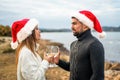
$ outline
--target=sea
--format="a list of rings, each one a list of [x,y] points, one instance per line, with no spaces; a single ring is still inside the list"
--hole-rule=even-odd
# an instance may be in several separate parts
[[[105,60],[110,61],[116,62],[120,62],[120,32],[106,32],[106,37],[101,39],[99,38],[97,32],[92,32],[93,36],[97,37],[101,42],[103,44],[105,51]],[[78,40],[77,39],[74,35],[73,37],[73,33],[71,32],[45,32],[41,33],[41,38],[44,39],[48,39],[54,42],[58,42],[63,44],[65,48],[66,47],[69,51],[70,49],[70,45],[74,40]]]

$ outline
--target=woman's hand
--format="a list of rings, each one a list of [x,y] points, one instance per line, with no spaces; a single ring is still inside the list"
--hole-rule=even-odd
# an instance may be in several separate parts
[[[54,55],[50,54],[52,55],[46,55],[48,54],[44,53],[44,60],[46,60],[50,63],[54,63]]]

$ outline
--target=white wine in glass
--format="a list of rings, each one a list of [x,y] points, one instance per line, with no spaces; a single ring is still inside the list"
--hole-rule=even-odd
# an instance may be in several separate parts
[[[59,51],[59,47],[57,46],[52,46],[54,45],[50,46],[47,46],[46,49],[46,54],[48,57],[51,56],[49,57],[53,56],[54,56],[54,57],[58,55]],[[53,63],[54,64],[50,63],[49,67],[56,67],[57,65]]]
[[[54,56],[54,57],[58,55],[59,51],[59,47],[57,46],[51,46],[52,52],[52,53]]]

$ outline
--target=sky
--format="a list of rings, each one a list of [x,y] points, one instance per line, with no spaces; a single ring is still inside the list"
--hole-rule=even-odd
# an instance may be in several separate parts
[[[76,12],[80,11],[81,10],[88,10],[94,13],[100,22],[102,26],[113,26],[117,27],[120,26],[120,0],[85,0],[0,0],[0,24],[5,25],[9,25],[11,26],[14,21],[19,20],[25,18],[36,18],[39,22],[39,27],[41,28],[45,28],[54,29],[52,28],[59,29],[64,28],[68,29],[71,28],[71,18],[70,14]]]

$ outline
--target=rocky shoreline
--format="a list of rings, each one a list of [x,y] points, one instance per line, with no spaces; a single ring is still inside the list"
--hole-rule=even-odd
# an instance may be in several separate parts
[[[110,62],[106,61],[105,64],[105,80],[120,80],[120,63],[116,62]]]
[[[10,47],[11,37],[0,37],[0,77],[1,75],[0,80],[16,80],[16,71],[15,58],[14,49],[13,51]],[[120,63],[116,62],[112,62],[106,61],[105,64],[105,80],[120,80]],[[41,40],[39,41],[40,47],[39,52],[41,56],[42,56],[46,47],[46,45],[56,45],[60,47],[61,55],[61,59],[68,61],[69,61],[69,52],[65,47],[64,49],[63,44],[49,41],[50,40]],[[47,71],[46,76],[47,76],[47,80],[69,80],[69,72],[65,71],[58,67],[54,67],[56,68],[51,68]]]

